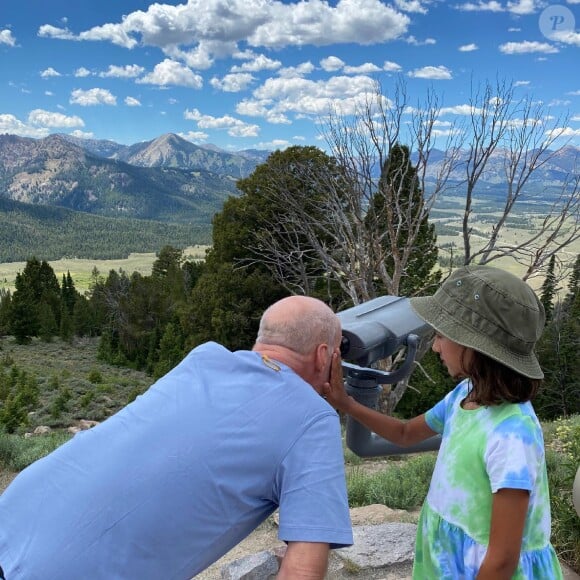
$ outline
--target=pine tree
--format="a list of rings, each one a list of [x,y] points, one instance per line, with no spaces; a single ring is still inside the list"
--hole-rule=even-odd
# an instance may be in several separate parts
[[[39,306],[39,337],[45,342],[51,342],[53,337],[58,333],[57,323],[55,319],[53,311],[49,304],[45,303],[41,303]]]
[[[410,296],[422,288],[438,286],[441,275],[439,271],[434,272],[438,256],[437,240],[434,225],[428,224],[428,215],[420,222],[417,233],[412,230],[415,219],[421,212],[424,202],[423,193],[420,188],[416,167],[411,163],[409,147],[397,144],[392,148],[382,167],[378,190],[373,199],[371,209],[367,217],[367,222],[374,222],[382,237],[381,244],[385,250],[387,257],[385,261],[387,269],[391,275],[395,270],[394,261],[402,258],[402,253],[409,250],[408,238],[416,235],[399,288],[400,295]],[[388,216],[393,213],[392,206],[400,208],[395,215],[406,215],[405,222],[392,223]]]
[[[555,273],[554,274],[555,266],[555,255],[552,255],[546,272],[546,276],[540,291],[540,300],[544,308],[547,322],[551,319],[554,306],[553,302],[557,291]]]

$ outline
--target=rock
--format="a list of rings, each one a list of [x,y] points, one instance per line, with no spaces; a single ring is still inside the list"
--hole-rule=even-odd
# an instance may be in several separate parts
[[[359,569],[365,569],[369,568],[391,570],[395,568],[406,573],[412,568],[417,525],[409,523],[384,523],[386,524],[353,526],[354,545],[349,547],[336,550],[335,553],[341,558],[348,561]]]
[[[262,551],[234,561],[222,568],[221,573],[222,579],[227,580],[265,580],[275,576],[279,570],[278,560],[272,551]]]
[[[79,419],[78,426],[79,426],[81,430],[86,430],[91,428],[99,424],[99,422],[97,421],[81,419],[80,421]]]
[[[40,435],[47,434],[51,432],[51,428],[48,426],[38,426],[34,429],[33,434],[36,435]]]

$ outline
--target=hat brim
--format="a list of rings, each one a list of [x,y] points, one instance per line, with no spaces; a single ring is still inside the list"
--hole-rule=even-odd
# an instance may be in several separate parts
[[[410,298],[410,305],[417,315],[434,328],[434,330],[443,336],[463,346],[471,348],[484,354],[526,377],[534,379],[544,379],[544,374],[534,353],[526,354],[521,354],[508,349],[502,345],[495,342],[493,338],[481,334],[466,324],[451,312],[447,311],[432,295],[428,297],[416,297]]]

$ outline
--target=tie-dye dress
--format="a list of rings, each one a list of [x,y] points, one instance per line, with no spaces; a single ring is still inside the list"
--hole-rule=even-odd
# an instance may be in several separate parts
[[[461,407],[461,401],[468,395],[469,381],[465,380],[426,414],[427,424],[435,431],[442,434],[442,441],[430,487],[419,521],[413,577],[417,579],[437,580],[442,579],[457,580],[475,578],[484,558],[489,540],[493,493],[502,488],[529,489],[530,499],[526,518],[519,564],[513,579],[543,580],[562,579],[562,573],[557,557],[550,543],[550,506],[542,430],[531,404],[505,404],[466,410]]]

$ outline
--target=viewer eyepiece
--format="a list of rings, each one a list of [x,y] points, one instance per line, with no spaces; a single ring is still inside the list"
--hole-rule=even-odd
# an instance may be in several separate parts
[[[350,348],[350,341],[347,337],[343,335],[341,341],[340,346],[340,350],[341,358],[345,358]]]

